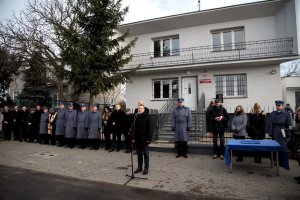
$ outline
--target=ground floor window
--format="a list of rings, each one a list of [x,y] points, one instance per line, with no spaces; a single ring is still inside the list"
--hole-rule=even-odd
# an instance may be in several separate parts
[[[153,99],[167,99],[172,97],[173,98],[177,98],[178,96],[178,79],[164,79],[162,80],[153,80]]]
[[[216,85],[216,94],[223,94],[223,97],[246,97],[247,95],[247,75],[245,74],[235,74],[231,75],[218,75],[214,76],[214,78]]]

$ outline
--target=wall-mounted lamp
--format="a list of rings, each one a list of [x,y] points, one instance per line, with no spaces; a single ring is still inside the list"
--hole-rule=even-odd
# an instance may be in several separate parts
[[[276,74],[276,70],[271,70],[271,72],[269,72],[273,75]]]

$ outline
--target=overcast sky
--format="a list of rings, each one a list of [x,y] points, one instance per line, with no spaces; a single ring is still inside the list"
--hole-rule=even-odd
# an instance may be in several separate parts
[[[154,18],[171,15],[182,13],[190,12],[198,10],[198,0],[122,0],[124,6],[129,6],[129,12],[125,18],[124,23],[128,23],[138,21]],[[13,10],[17,13],[21,10],[25,8],[25,0],[0,0],[0,20],[11,17]],[[261,0],[201,0],[201,10],[211,9],[214,8],[246,3],[259,1]]]

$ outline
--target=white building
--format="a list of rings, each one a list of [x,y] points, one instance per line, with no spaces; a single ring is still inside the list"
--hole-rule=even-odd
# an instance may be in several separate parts
[[[231,113],[237,105],[242,104],[248,112],[256,101],[267,111],[272,111],[275,99],[282,99],[280,68],[281,63],[299,58],[300,45],[298,41],[300,37],[299,29],[300,21],[299,13],[300,7],[300,2],[296,0],[275,0],[273,1],[265,1],[182,14],[158,18],[126,24],[119,26],[119,32],[125,32],[128,28],[130,32],[129,40],[138,37],[135,47],[132,51],[133,58],[127,67],[133,67],[140,64],[141,68],[127,84],[126,95],[127,107],[134,108],[139,99],[143,99],[147,107],[160,110],[170,98],[182,97],[186,100],[185,104],[196,111],[201,94],[205,94],[205,106],[218,95],[222,93],[225,106]]]
[[[296,108],[300,107],[300,77],[285,77],[283,78],[282,79],[282,90],[283,98],[284,102],[289,103],[294,112],[296,111]]]

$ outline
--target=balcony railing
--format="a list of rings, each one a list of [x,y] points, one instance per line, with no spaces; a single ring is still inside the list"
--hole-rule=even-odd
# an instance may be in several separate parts
[[[271,58],[285,56],[289,56],[293,55],[293,38],[283,38],[281,39],[276,39],[256,41],[241,43],[236,43],[217,46],[204,46],[189,48],[185,48],[178,50],[175,52],[170,52],[170,56],[156,56],[155,57],[153,52],[148,53],[134,54],[131,61],[127,64],[126,68],[134,67],[141,64],[141,68],[162,67],[167,66],[189,64],[207,63],[211,62],[232,61],[249,59],[266,58]]]

